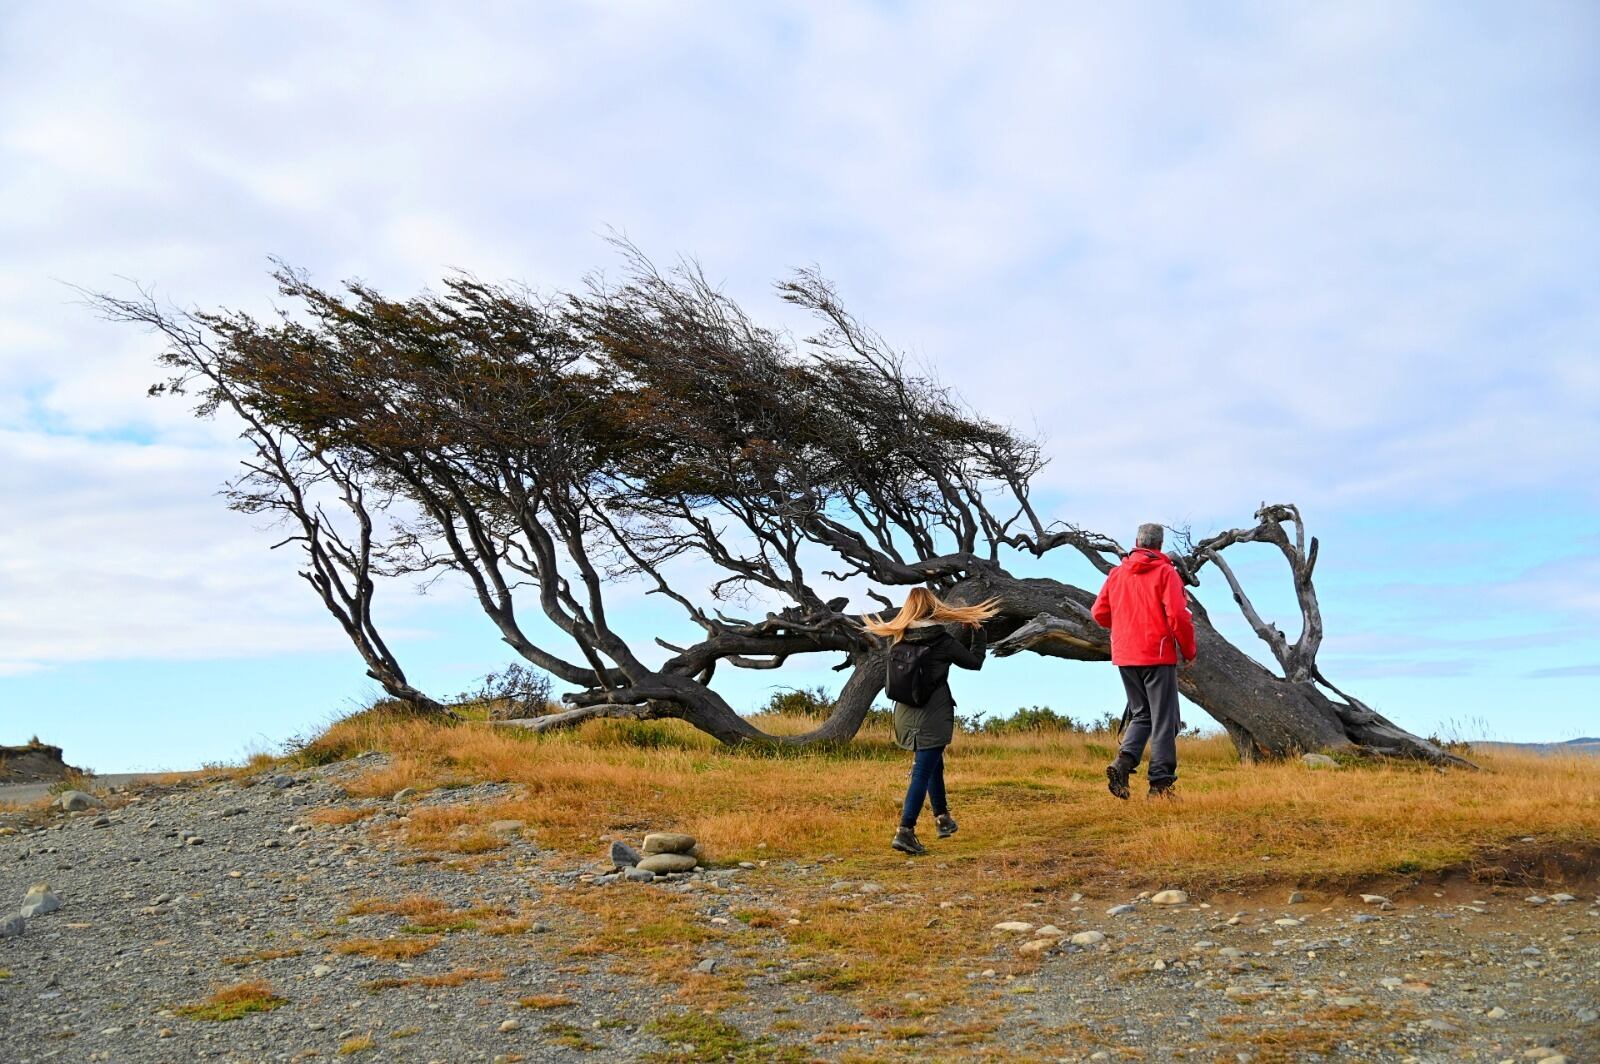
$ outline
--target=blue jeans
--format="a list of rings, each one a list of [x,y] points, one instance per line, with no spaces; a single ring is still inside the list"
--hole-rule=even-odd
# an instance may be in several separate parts
[[[944,746],[916,750],[909,785],[902,812],[901,827],[914,829],[924,800],[930,803],[936,817],[948,814],[944,775]]]

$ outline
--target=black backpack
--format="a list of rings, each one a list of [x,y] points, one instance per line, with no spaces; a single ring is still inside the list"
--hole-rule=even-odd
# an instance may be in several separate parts
[[[931,699],[935,690],[931,669],[926,666],[925,660],[933,643],[913,643],[902,640],[891,647],[886,658],[886,693],[892,700],[913,707],[921,707]]]

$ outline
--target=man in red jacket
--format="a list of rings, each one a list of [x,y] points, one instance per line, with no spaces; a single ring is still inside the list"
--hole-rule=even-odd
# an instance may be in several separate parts
[[[1182,580],[1172,562],[1161,551],[1164,530],[1160,524],[1142,524],[1136,533],[1136,548],[1109,575],[1091,610],[1094,621],[1111,630],[1112,661],[1119,669],[1129,699],[1123,741],[1116,759],[1106,770],[1110,793],[1121,799],[1129,798],[1129,776],[1135,771],[1149,741],[1149,796],[1171,797],[1177,769],[1176,737],[1180,726],[1176,673],[1180,661],[1186,669],[1196,656],[1195,634]]]

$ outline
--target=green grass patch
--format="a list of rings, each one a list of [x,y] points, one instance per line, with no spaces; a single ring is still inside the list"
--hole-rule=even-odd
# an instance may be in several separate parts
[[[676,1048],[645,1055],[652,1064],[689,1064],[696,1061],[732,1062],[736,1064],[793,1064],[810,1059],[810,1055],[797,1048],[775,1045],[770,1037],[750,1038],[734,1025],[700,1013],[676,1013],[653,1020],[646,1029]]]
[[[559,1021],[551,1021],[542,1027],[542,1032],[557,1044],[570,1049],[586,1052],[594,1051],[601,1048],[598,1044],[588,1041],[586,1029],[576,1025]]]
[[[464,919],[433,924],[404,924],[400,929],[402,933],[416,935],[435,935],[477,930],[479,926],[478,921],[470,919]]]
[[[178,1007],[175,1011],[177,1015],[191,1019],[215,1022],[233,1021],[251,1013],[271,1011],[288,1004],[288,1000],[274,994],[265,982],[256,981],[238,984],[218,990],[205,1000]]]

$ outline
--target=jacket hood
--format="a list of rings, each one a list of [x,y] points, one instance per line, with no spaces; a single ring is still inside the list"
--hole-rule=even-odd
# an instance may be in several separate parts
[[[928,624],[914,623],[905,633],[901,640],[906,642],[923,643],[936,641],[946,633],[944,626],[937,623]]]
[[[1172,566],[1172,562],[1163,554],[1147,548],[1137,548],[1124,559],[1122,564],[1132,573],[1142,573],[1147,572],[1159,566]]]

